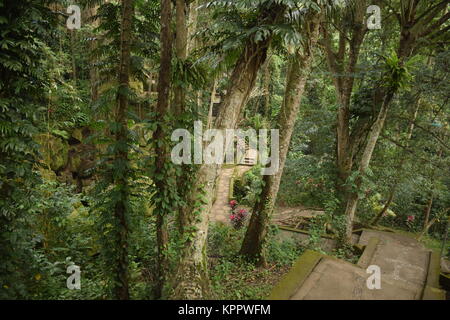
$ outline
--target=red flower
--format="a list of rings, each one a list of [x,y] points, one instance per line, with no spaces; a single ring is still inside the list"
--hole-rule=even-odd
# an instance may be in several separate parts
[[[230,218],[232,220],[236,219],[235,218],[235,215],[231,215]]]
[[[410,222],[414,221],[415,217],[412,215],[408,215],[407,217],[407,221]]]
[[[235,200],[231,200],[229,204],[231,204],[229,205],[233,207],[237,205],[237,201]]]

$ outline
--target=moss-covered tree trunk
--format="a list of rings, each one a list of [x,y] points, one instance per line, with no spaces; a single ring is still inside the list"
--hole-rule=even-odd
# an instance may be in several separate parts
[[[90,55],[89,60],[90,64],[89,73],[90,86],[91,100],[93,102],[97,101],[98,97],[99,76],[99,72],[97,66],[95,54],[97,47],[97,41],[95,37],[93,32],[90,36],[89,47]],[[97,6],[93,6],[92,8],[87,9],[88,16],[87,21],[91,20],[97,13]],[[94,28],[98,27],[98,20],[93,20],[92,25]]]
[[[175,18],[176,22],[175,55],[179,63],[184,64],[187,58],[188,52],[188,38],[189,34],[188,23],[188,13],[189,5],[187,0],[176,0],[176,16]],[[173,112],[179,119],[183,119],[183,113],[186,112],[186,89],[187,83],[182,83],[179,81],[174,86],[173,90],[174,94],[173,105]],[[185,200],[190,179],[191,178],[189,168],[183,164],[183,176],[179,177],[177,182],[178,188],[178,193],[181,198]],[[180,202],[177,211],[177,220],[180,237],[184,234],[184,226],[186,223],[186,207],[184,203]],[[182,121],[180,121],[179,127],[183,127]]]
[[[248,228],[241,248],[241,254],[252,260],[256,261],[260,264],[265,264],[263,249],[266,236],[279,188],[280,182],[287,156],[292,134],[295,126],[306,82],[309,76],[312,63],[313,63],[313,51],[317,43],[319,26],[319,17],[315,16],[307,25],[310,32],[308,35],[309,40],[303,51],[298,51],[291,59],[286,82],[286,86],[283,104],[279,114],[278,123],[278,127],[280,131],[279,170],[273,175],[268,175],[264,177],[264,186],[258,201],[255,204]]]
[[[117,248],[117,266],[114,285],[114,294],[116,299],[129,299],[128,250],[128,221],[129,195],[128,172],[129,168],[127,114],[129,102],[129,74],[131,55],[133,0],[122,0],[122,7],[121,30],[121,46],[119,70],[119,78],[118,103],[116,115],[116,121],[118,128],[115,137],[116,142],[115,163],[115,168],[116,172],[114,182],[115,185],[118,190],[119,198],[115,199],[114,212],[115,219],[119,227],[116,246]]]
[[[198,8],[202,1],[200,0],[192,0],[190,1],[184,0],[190,3],[189,8],[189,15],[188,30],[187,43],[188,41],[187,49],[188,53],[192,52],[193,51],[197,48],[198,44],[198,42],[197,38],[193,36],[197,30],[199,14],[199,12]]]
[[[427,234],[429,229],[433,223],[430,222],[430,218],[434,200],[435,196],[434,183],[436,177],[435,174],[435,169],[434,167],[431,173],[430,181],[432,188],[431,187],[430,197],[427,204],[424,213],[423,234]],[[441,158],[443,153],[443,151],[441,148],[438,152],[438,157]]]
[[[424,211],[424,216],[423,231],[427,232],[429,228],[428,226],[432,208],[434,198],[434,194],[432,193],[429,199],[426,207]]]
[[[175,42],[176,56],[180,63],[184,63],[187,57],[187,40],[188,34],[187,15],[188,5],[185,0],[176,0],[176,35]],[[175,114],[180,115],[185,111],[185,94],[184,84],[179,82],[177,85],[174,85],[174,100],[173,107]]]
[[[390,189],[388,198],[382,209],[377,214],[374,218],[370,223],[370,225],[376,225],[379,221],[385,214],[388,210],[393,201],[396,192],[401,180],[402,174],[402,170],[407,158],[405,153],[407,152],[405,150],[402,155],[401,159],[399,163],[395,169],[397,175],[396,176],[392,185]],[[406,139],[406,146],[408,146],[413,134],[414,129],[416,120],[419,112],[420,104],[420,99],[417,99],[416,104],[415,110],[409,125],[407,134]]]
[[[185,236],[185,242],[181,260],[174,278],[174,289],[171,297],[179,299],[201,299],[209,296],[209,285],[206,254],[206,245],[209,217],[212,205],[216,179],[218,175],[219,165],[215,164],[203,164],[199,169],[194,185],[191,187],[189,199],[190,210],[186,217]],[[232,129],[236,127],[239,116],[254,86],[258,71],[266,59],[267,50],[271,41],[271,36],[259,41],[249,40],[246,45],[237,63],[229,80],[230,85],[215,124],[215,129]],[[260,19],[266,23],[272,23],[277,20],[284,11],[284,7],[275,4],[270,8],[264,9]]]
[[[371,129],[368,136],[366,145],[359,164],[359,176],[356,180],[355,190],[360,190],[362,182],[362,177],[366,172],[368,168],[377,142],[385,123],[389,105],[394,95],[393,91],[390,89],[386,95],[376,120]],[[359,198],[358,191],[348,192],[346,209],[345,213],[346,217],[346,242],[350,244],[353,230],[353,223]]]
[[[263,69],[262,85],[263,93],[263,104],[262,111],[263,115],[266,119],[266,120],[270,121],[271,117],[271,94],[270,89],[272,60],[272,55],[269,54],[268,58]]]
[[[355,81],[354,75],[357,71],[357,65],[362,44],[368,29],[364,24],[365,15],[367,4],[367,0],[359,0],[353,5],[348,7],[347,12],[336,22],[339,36],[337,46],[337,50],[334,50],[333,37],[328,31],[328,27],[324,25],[323,30],[324,39],[323,41],[328,67],[332,75],[335,88],[337,101],[339,104],[337,115],[336,130],[336,162],[338,178],[337,183],[338,195],[344,204],[348,190],[346,184],[347,180],[351,173],[353,164],[355,145],[355,139],[352,138],[350,127],[350,106],[352,93]],[[351,23],[347,20],[351,17]]]
[[[70,44],[71,55],[72,71],[72,77],[75,87],[77,84],[77,72],[75,54],[75,49],[76,35],[74,31],[75,30],[69,30]]]
[[[161,0],[161,32],[160,36],[161,46],[161,52],[158,87],[158,99],[156,109],[156,117],[157,125],[152,138],[154,142],[156,158],[153,178],[157,191],[157,200],[155,204],[157,239],[157,279],[155,287],[155,297],[160,299],[167,277],[167,252],[168,240],[167,217],[170,212],[173,205],[170,195],[172,188],[175,183],[170,175],[168,152],[169,148],[166,129],[165,118],[168,112],[170,104],[171,70],[172,48],[172,32],[170,27],[172,6],[170,0]]]
[[[209,106],[208,111],[207,128],[210,129],[212,128],[213,120],[213,110],[215,98],[217,90],[217,85],[218,81],[217,78],[214,78],[210,96],[210,102]]]

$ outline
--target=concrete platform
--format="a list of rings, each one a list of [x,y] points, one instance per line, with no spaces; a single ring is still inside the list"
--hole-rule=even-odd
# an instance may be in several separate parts
[[[366,281],[369,275],[365,270],[349,263],[331,259],[324,258],[320,262],[295,294],[291,298],[291,300],[388,300],[411,300],[420,299],[421,290],[421,286],[411,285],[407,283],[398,283],[382,276],[381,279],[381,289],[377,289],[371,290],[367,288]]]
[[[400,234],[370,230],[363,230],[359,239],[358,244],[367,246],[357,265],[339,259],[308,250],[294,265],[290,271],[273,290],[269,299],[312,300],[408,300],[431,299],[442,299],[445,292],[439,289],[439,285],[434,278],[439,275],[439,257],[414,239]],[[370,265],[375,265],[379,267],[381,272],[381,289],[368,289],[367,280],[373,273],[367,273],[366,268]]]

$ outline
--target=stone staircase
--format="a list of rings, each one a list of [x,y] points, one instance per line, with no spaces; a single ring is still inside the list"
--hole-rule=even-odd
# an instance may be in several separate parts
[[[364,245],[365,249],[357,264],[353,264],[346,261],[309,250],[298,259],[289,273],[274,288],[269,299],[302,300],[424,300],[438,300],[445,299],[445,292],[439,288],[439,255],[427,249],[415,239],[407,236],[391,232],[386,232],[364,229],[357,244]],[[372,265],[379,266],[381,273],[381,289],[369,289],[366,282],[371,275],[366,269]]]
[[[245,147],[245,155],[243,161],[244,162],[240,164],[242,165],[249,166],[253,166],[257,164],[258,158],[258,151],[254,149],[250,149],[248,144],[246,144]]]
[[[210,220],[213,222],[230,223],[229,218],[230,212],[231,214],[229,203],[229,195],[230,181],[233,175],[234,170],[236,169],[236,174],[239,176],[243,175],[246,171],[250,170],[252,166],[257,165],[258,154],[257,150],[249,148],[249,144],[245,144],[245,151],[241,153],[241,158],[236,160],[238,164],[236,168],[223,167],[221,169],[216,188],[217,188],[216,197],[211,210]],[[241,139],[237,145],[244,146],[243,139]]]

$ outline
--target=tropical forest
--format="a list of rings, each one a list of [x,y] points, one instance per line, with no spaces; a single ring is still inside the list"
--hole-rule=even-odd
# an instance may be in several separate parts
[[[450,300],[450,2],[439,0],[0,0],[0,300]],[[190,310],[187,305],[178,314],[198,314],[209,308]],[[269,311],[263,307],[245,313]]]

